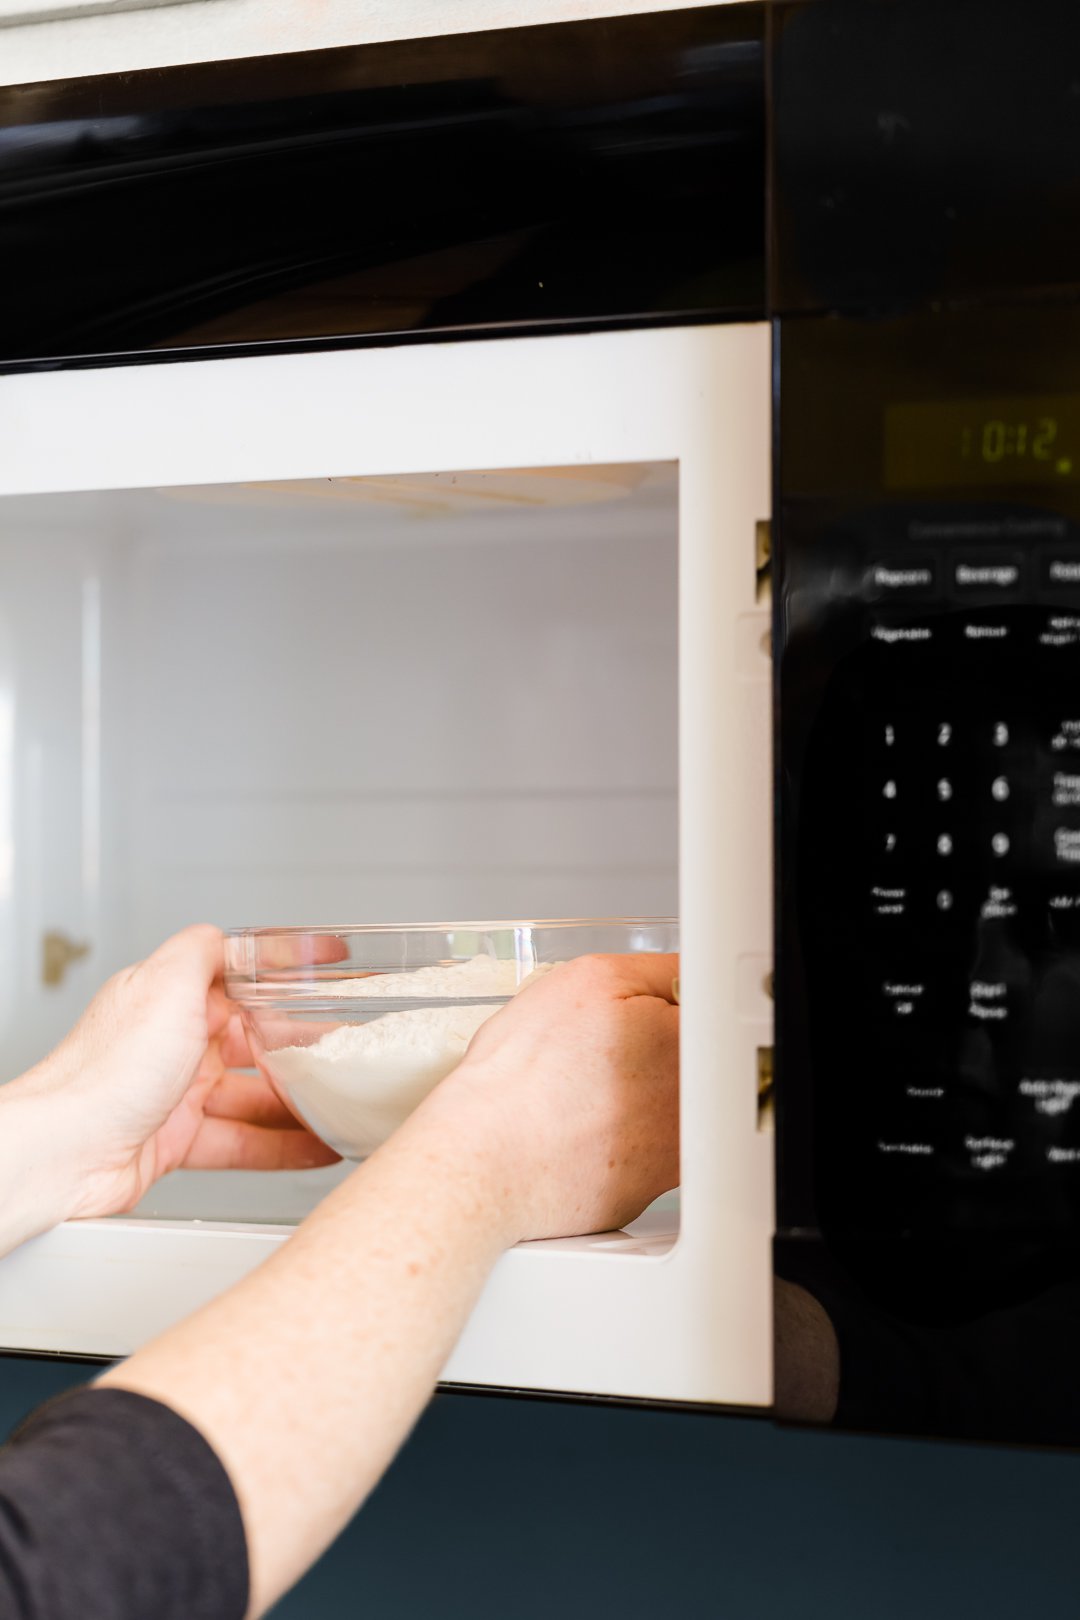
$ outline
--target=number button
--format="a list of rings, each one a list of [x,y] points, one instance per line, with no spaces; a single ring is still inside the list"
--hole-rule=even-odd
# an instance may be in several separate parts
[[[937,796],[940,801],[945,802],[951,800],[953,793],[952,785],[950,780],[946,778],[940,778],[937,783]]]
[[[995,747],[1004,747],[1008,745],[1009,741],[1009,729],[1007,724],[1003,722],[994,723],[992,740]]]
[[[936,845],[938,854],[944,856],[952,855],[953,850],[953,841],[951,836],[947,833],[943,833],[938,836]]]
[[[885,782],[883,789],[883,795],[886,799],[891,800],[895,799],[897,795],[897,785],[895,780],[890,779]]]
[[[1005,802],[1010,796],[1010,785],[1008,779],[1003,776],[999,776],[993,780],[991,787],[991,792],[994,799],[999,802]]]
[[[938,746],[943,747],[949,746],[952,739],[952,724],[943,722],[938,725],[937,732],[937,740]]]

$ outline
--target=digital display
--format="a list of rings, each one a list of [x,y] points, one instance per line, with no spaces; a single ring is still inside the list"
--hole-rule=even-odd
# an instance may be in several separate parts
[[[887,490],[930,490],[995,486],[1043,487],[1080,482],[1080,395],[1012,396],[900,404],[885,409],[884,483]]]

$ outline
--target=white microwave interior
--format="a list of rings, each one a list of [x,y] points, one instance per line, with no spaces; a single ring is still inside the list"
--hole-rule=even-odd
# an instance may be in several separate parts
[[[0,775],[8,787],[0,811],[5,883],[0,913],[0,1051],[7,1076],[27,1069],[59,1039],[102,980],[192,920],[226,926],[677,913],[677,468],[671,463],[360,478],[14,497],[0,504]],[[271,1222],[297,1219],[342,1171],[297,1173],[178,1173],[155,1188],[139,1210],[146,1216]]]

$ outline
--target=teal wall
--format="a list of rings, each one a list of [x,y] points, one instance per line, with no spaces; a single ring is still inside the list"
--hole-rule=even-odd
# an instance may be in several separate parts
[[[1076,1611],[1080,1457],[781,1431],[764,1422],[451,1395],[438,1397],[379,1491],[322,1563],[274,1614],[279,1620],[648,1620],[963,1620],[1055,1616]],[[0,1431],[6,1432],[30,1407],[90,1373],[71,1366],[0,1358]]]

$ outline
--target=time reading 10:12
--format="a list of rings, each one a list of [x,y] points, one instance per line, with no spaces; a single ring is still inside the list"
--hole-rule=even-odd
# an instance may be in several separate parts
[[[885,488],[919,490],[1041,486],[1080,481],[1080,395],[1049,394],[897,403],[885,408],[883,473]]]
[[[1057,419],[1050,416],[1042,416],[1030,421],[1011,421],[1001,418],[990,418],[976,425],[965,425],[960,431],[960,453],[964,459],[976,457],[985,463],[994,464],[1010,458],[1030,457],[1037,461],[1054,461],[1059,425]],[[1072,469],[1068,458],[1058,470],[1064,473]]]

